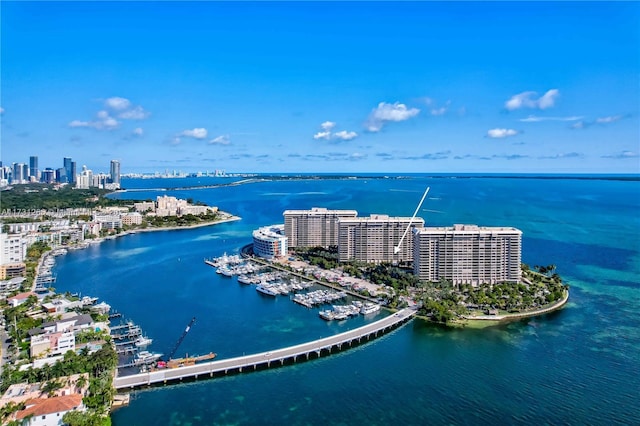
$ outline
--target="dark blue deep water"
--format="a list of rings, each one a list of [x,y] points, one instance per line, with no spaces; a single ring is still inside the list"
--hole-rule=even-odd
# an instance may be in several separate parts
[[[253,228],[283,221],[282,210],[321,207],[358,210],[360,216],[376,213],[411,216],[426,186],[432,188],[420,214],[430,226],[463,223],[516,226],[523,231],[523,261],[532,265],[553,263],[571,287],[570,303],[562,310],[546,316],[483,329],[446,329],[416,320],[380,339],[334,356],[273,370],[135,392],[130,406],[113,412],[113,425],[194,425],[267,424],[308,425],[468,424],[640,424],[640,182],[632,180],[457,178],[411,176],[404,179],[375,179],[272,181],[204,189],[129,192],[116,195],[121,198],[145,199],[165,194],[202,201],[242,217],[241,221],[191,230],[138,234],[109,241],[57,259],[57,289],[96,296],[137,323],[155,340],[150,350],[168,352],[193,315],[198,319],[178,353],[198,354],[213,351],[221,358],[272,349],[324,336],[360,325],[363,319],[334,324],[320,320],[315,310],[307,310],[282,297],[275,300],[261,297],[254,289],[222,277],[203,263],[203,259],[235,252],[250,241]],[[123,180],[127,188],[167,188],[228,183],[229,179],[194,178],[184,179]]]

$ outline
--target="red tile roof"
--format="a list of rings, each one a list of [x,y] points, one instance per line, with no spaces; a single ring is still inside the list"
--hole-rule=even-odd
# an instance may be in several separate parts
[[[16,419],[20,420],[30,415],[37,416],[69,411],[76,408],[82,404],[82,396],[78,394],[64,396],[29,400],[25,403],[27,408],[16,413]]]

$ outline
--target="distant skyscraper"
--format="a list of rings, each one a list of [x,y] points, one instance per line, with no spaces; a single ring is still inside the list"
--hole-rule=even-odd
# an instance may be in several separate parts
[[[38,157],[36,156],[30,156],[29,169],[29,177],[34,177],[37,181],[38,177]]]
[[[28,168],[26,164],[22,163],[12,163],[12,183],[23,183],[27,181],[28,173]]]
[[[111,182],[115,184],[120,185],[120,162],[117,160],[111,160],[110,167],[110,174]]]
[[[43,183],[47,183],[50,184],[55,182],[55,172],[54,170],[50,168],[46,168],[46,169],[42,171],[41,180]]]
[[[64,157],[63,160],[63,166],[65,170],[65,179],[68,179],[63,182],[73,183],[74,177],[73,179],[72,163],[72,159],[68,157]]]
[[[66,183],[68,182],[68,178],[66,174],[66,169],[62,167],[55,170],[55,181],[59,183]]]
[[[70,184],[75,185],[77,180],[76,162],[72,160],[71,165],[71,173],[67,176]]]

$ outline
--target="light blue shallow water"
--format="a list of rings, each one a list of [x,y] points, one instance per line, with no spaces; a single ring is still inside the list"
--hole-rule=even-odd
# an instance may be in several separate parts
[[[336,333],[359,325],[363,319],[335,324],[319,320],[317,310],[307,310],[285,299],[262,298],[254,289],[222,277],[203,263],[203,258],[236,252],[251,239],[251,231],[259,226],[282,222],[282,210],[322,207],[358,210],[360,216],[376,213],[410,216],[427,185],[432,188],[420,214],[430,226],[468,223],[515,226],[523,230],[523,261],[530,264],[557,264],[557,270],[571,285],[571,301],[564,310],[542,317],[480,330],[449,330],[417,320],[374,342],[322,359],[274,370],[136,392],[130,406],[113,413],[114,425],[309,424],[542,424],[640,424],[637,398],[640,381],[640,181],[474,178],[458,179],[411,177],[403,179],[277,181],[211,189],[167,191],[161,193],[202,201],[243,217],[241,221],[192,230],[138,234],[110,241],[60,258],[57,266],[58,288],[97,296],[140,325],[154,342],[150,350],[168,352],[192,316],[198,320],[178,352],[193,354],[214,351],[222,358],[276,348]],[[210,183],[205,177],[200,179],[124,180],[126,187],[170,187]],[[140,199],[155,197],[156,192],[120,193],[121,197]]]

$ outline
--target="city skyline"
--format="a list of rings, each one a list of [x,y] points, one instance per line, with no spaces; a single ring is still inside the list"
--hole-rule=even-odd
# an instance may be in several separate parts
[[[28,163],[31,156],[38,156],[40,169],[58,164],[63,156],[77,158],[78,165],[108,172],[111,159],[119,159],[123,174],[173,169],[187,171],[224,169],[230,172],[400,172],[639,173],[640,167],[639,81],[640,7],[637,3],[508,3],[415,3],[357,2],[353,3],[97,2],[3,2],[1,18],[2,62],[0,111],[3,164]]]

